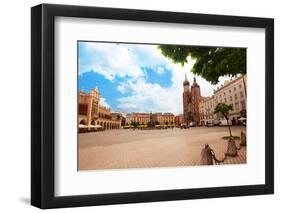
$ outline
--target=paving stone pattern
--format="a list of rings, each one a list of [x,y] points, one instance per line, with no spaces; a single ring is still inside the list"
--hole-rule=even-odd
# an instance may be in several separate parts
[[[168,167],[185,166],[200,166],[201,151],[206,143],[213,149],[218,159],[222,159],[227,149],[227,140],[222,139],[223,136],[228,136],[228,131],[227,127],[191,127],[193,128],[180,130],[178,128],[162,130],[126,130],[122,129],[99,132],[87,133],[79,134],[78,150],[78,170],[84,170],[107,169],[136,168]],[[247,156],[246,147],[241,147],[237,157],[228,157],[223,164],[239,164],[246,163]],[[232,129],[233,135],[240,136],[241,130],[245,130],[245,127],[233,126]],[[235,142],[239,148],[240,140]]]

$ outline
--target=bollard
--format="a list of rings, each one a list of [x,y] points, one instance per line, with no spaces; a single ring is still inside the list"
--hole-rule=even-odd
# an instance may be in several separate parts
[[[233,157],[237,156],[237,148],[235,142],[236,141],[232,138],[229,138],[228,144],[227,151],[225,154],[226,156],[230,156]]]
[[[240,141],[240,146],[246,146],[246,132],[242,130],[241,132]]]
[[[205,147],[202,149],[201,154],[201,160],[200,164],[203,165],[213,165],[213,157],[212,150],[207,143],[206,145],[205,143]]]

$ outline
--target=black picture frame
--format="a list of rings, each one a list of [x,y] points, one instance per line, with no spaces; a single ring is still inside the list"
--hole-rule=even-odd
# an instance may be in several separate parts
[[[262,18],[216,15],[155,11],[123,9],[119,9],[96,7],[57,5],[49,4],[42,4],[31,8],[31,204],[37,207],[45,209],[50,208],[70,207],[113,204],[132,203],[176,200],[206,198],[213,198],[233,196],[244,196],[251,195],[270,194],[274,193],[274,20],[269,18]],[[65,196],[56,197],[54,194],[55,184],[54,177],[55,179],[54,160],[55,110],[54,59],[54,21],[57,16],[69,17],[92,18],[154,22],[174,23],[208,25],[245,27],[254,28],[264,28],[266,33],[265,64],[265,100],[266,104],[265,109],[266,120],[265,129],[265,184],[260,185],[230,186],[209,188],[185,189],[121,193]]]

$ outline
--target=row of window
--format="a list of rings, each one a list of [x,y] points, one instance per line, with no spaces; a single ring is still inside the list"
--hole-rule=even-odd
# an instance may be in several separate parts
[[[243,91],[240,91],[240,97],[244,97],[244,95]],[[222,95],[220,93],[219,98],[222,98]],[[233,95],[237,97],[237,93],[236,93]],[[218,96],[215,96],[215,99],[218,99]],[[225,92],[224,95],[225,97]],[[232,97],[231,95],[230,97]]]
[[[226,103],[227,102],[227,98],[223,98],[225,99],[219,99],[219,101],[216,100],[212,103],[207,104],[207,106],[212,107],[214,107],[214,104],[216,104],[220,102],[222,102]],[[241,90],[240,94],[240,98],[243,98],[244,96],[244,94]],[[238,98],[237,92],[235,95],[234,93],[234,100],[237,100]],[[233,101],[233,97],[231,96],[229,96],[229,101]]]
[[[215,117],[211,116],[204,116],[204,115],[200,117],[201,120],[206,119],[213,119]]]
[[[104,114],[100,113],[98,115],[99,118],[111,119],[112,117],[109,115]]]
[[[246,109],[245,101],[240,101],[240,104],[241,108],[239,108],[239,103],[237,102],[236,101],[233,105],[233,110],[231,111],[239,111],[245,109]],[[209,112],[213,110],[213,107],[210,107],[205,110],[205,111]]]
[[[239,87],[240,90],[242,87],[242,85],[240,83],[238,87]],[[232,90],[230,88],[229,90],[229,94],[231,94]],[[233,90],[236,91],[236,86],[234,86]],[[226,95],[225,91],[224,94],[225,95]]]

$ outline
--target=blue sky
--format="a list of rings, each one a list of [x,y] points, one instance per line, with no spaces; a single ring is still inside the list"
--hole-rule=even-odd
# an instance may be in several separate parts
[[[175,114],[182,113],[182,83],[184,79],[184,75],[187,74],[189,80],[192,81],[193,77],[190,71],[195,61],[190,60],[190,63],[183,66],[173,63],[162,55],[156,45],[133,44],[93,42],[78,42],[78,85],[79,89],[88,92],[97,86],[100,92],[101,100],[101,104],[111,108],[114,111],[118,111],[126,113],[133,112],[171,112]],[[211,95],[213,88],[208,82],[198,77],[196,81],[200,84],[202,95]]]

